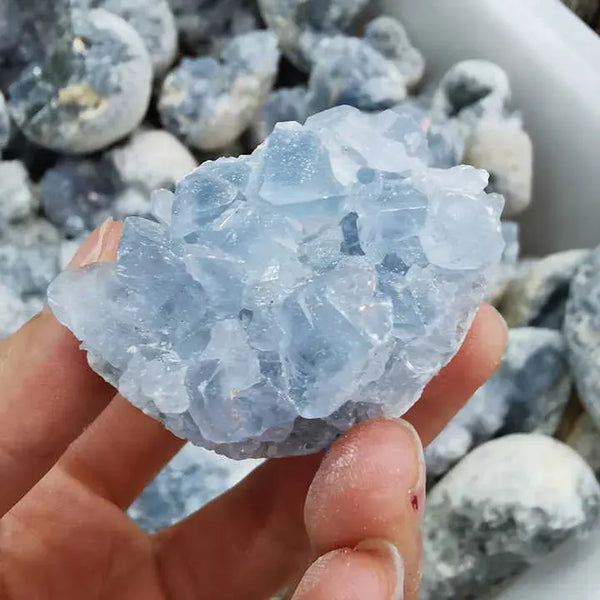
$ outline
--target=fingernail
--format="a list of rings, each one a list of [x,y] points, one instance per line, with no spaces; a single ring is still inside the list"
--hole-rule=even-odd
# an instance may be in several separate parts
[[[384,556],[391,565],[395,573],[396,580],[394,592],[390,600],[402,600],[404,596],[404,562],[396,546],[386,540],[378,538],[370,538],[359,543],[353,550],[371,552]]]
[[[419,517],[422,518],[424,514],[426,498],[426,465],[422,442],[418,433],[414,427],[407,421],[403,419],[396,419],[395,422],[405,429],[407,433],[411,435],[414,440],[414,449],[416,453],[416,460],[417,470],[414,484],[409,489],[408,493],[409,495],[408,500],[413,510],[418,513]]]
[[[100,227],[90,234],[90,235],[83,243],[69,264],[67,268],[72,270],[104,260],[112,260],[113,256],[107,256],[109,234],[118,227],[118,223],[108,218]]]

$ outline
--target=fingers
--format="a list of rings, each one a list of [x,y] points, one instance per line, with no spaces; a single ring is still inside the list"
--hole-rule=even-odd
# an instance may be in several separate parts
[[[4,514],[52,467],[68,446],[103,409],[115,392],[88,368],[85,357],[73,336],[54,319],[47,308],[42,313],[0,344],[0,474],[0,515]],[[120,226],[112,222],[94,233],[82,247],[76,258],[80,265],[92,260],[106,260],[115,256],[115,239],[120,235]]]
[[[293,596],[293,600],[348,600],[353,599],[388,600],[398,600],[402,599],[403,575],[402,561],[397,550],[390,544],[378,539],[360,544],[353,550],[347,549],[335,550],[321,557],[309,568]]]
[[[132,503],[160,470],[183,446],[185,442],[173,435],[160,424],[129,404],[122,396],[117,395],[106,409],[72,445],[60,461],[60,466],[96,493],[124,509]]]
[[[404,417],[416,428],[420,435],[424,446],[428,445],[442,430],[452,418],[464,405],[474,393],[481,386],[491,377],[498,367],[506,346],[507,336],[507,325],[496,310],[489,305],[483,304],[477,315],[461,349],[451,362],[427,387],[421,399]]]
[[[340,548],[353,548],[366,539],[374,538],[386,540],[397,548],[403,560],[405,572],[404,599],[417,600],[421,574],[421,524],[425,499],[425,470],[421,444],[416,432],[407,422],[379,420],[362,424],[342,437],[325,456],[310,487],[305,504],[305,522],[310,541],[316,555],[322,555]]]
[[[171,596],[180,600],[229,600],[234,597],[249,600],[262,600],[273,596],[282,589],[296,573],[300,565],[310,563],[309,546],[304,525],[303,513],[304,501],[310,483],[321,459],[320,454],[307,457],[271,460],[260,467],[249,477],[226,494],[182,523],[155,536],[158,566],[166,588],[172,591]]]

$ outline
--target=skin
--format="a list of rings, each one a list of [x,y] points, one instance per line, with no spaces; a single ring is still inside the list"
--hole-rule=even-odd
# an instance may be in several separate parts
[[[340,438],[325,455],[270,460],[234,488],[180,524],[154,535],[147,535],[128,519],[124,511],[184,443],[134,408],[89,369],[75,339],[46,309],[0,346],[0,599],[173,600],[265,600],[285,588],[294,600],[417,599],[421,560],[420,526],[425,503],[425,477],[422,450],[497,367],[506,343],[506,327],[493,308],[482,305],[464,345],[450,365],[429,385],[420,402],[401,421],[381,420],[362,424]],[[72,268],[99,261],[114,260],[121,231],[120,224],[108,222],[90,236],[73,260]]]

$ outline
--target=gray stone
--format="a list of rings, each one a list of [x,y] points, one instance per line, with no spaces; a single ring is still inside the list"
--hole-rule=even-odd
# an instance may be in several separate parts
[[[71,31],[55,40],[44,63],[31,63],[10,88],[10,112],[17,125],[29,139],[42,146],[58,151],[73,154],[89,153],[108,146],[134,130],[143,118],[150,100],[152,76],[152,67],[148,53],[141,38],[134,29],[118,16],[102,10],[91,10],[86,18],[75,20]]]
[[[600,487],[588,465],[570,448],[551,438],[533,434],[518,434],[504,437],[481,446],[470,454],[430,491],[423,527],[424,573],[421,600],[468,600],[488,597],[495,587],[513,578],[532,564],[538,562],[568,538],[587,532],[597,523],[600,510]]]
[[[565,307],[571,281],[580,265],[587,259],[590,253],[586,250],[572,250],[551,255],[534,263],[528,271],[508,285],[501,304],[501,311],[510,327],[530,326],[551,328],[561,330],[564,321]]]
[[[596,249],[579,268],[571,285],[570,295],[567,304],[564,326],[564,330],[568,345],[570,362],[573,370],[577,387],[582,401],[595,423],[600,426],[600,249]]]
[[[231,37],[249,32],[260,28],[260,18],[255,0],[168,0],[176,19],[181,41],[186,51],[194,54],[203,55],[208,53],[219,54]]]
[[[479,123],[485,119],[501,121],[509,115],[509,109],[512,95],[509,79],[505,71],[497,65],[491,62],[483,60],[467,60],[455,64],[442,78],[434,95],[432,103],[432,110],[437,117],[456,119],[462,129],[465,138],[471,135]]]
[[[314,113],[339,105],[349,105],[363,110],[374,111],[390,108],[403,101],[407,94],[405,78],[394,62],[390,61],[368,43],[357,38],[337,36],[320,41],[315,53],[315,62],[309,80],[309,112]]]
[[[276,37],[270,32],[254,32],[234,38],[225,48],[219,61],[213,58],[184,59],[179,67],[169,74],[164,83],[159,103],[159,109],[164,126],[188,144],[200,150],[219,149],[235,141],[251,123],[257,111],[271,91],[277,72],[279,57]]]
[[[271,93],[259,111],[255,120],[252,125],[252,140],[255,145],[262,143],[272,132],[277,123],[293,121],[303,124],[309,116],[309,112],[307,98],[308,90],[304,85],[292,88],[281,88],[276,90]]]
[[[140,527],[149,532],[155,532],[180,522],[238,483],[262,462],[257,460],[233,461],[204,449],[188,444],[180,452],[159,474],[130,508],[128,514]]]
[[[357,18],[369,4],[371,0],[258,0],[262,16],[269,27],[278,37],[281,50],[286,57],[299,68],[308,72],[313,62],[325,50],[319,49],[315,54],[315,48],[322,39],[347,32]]]
[[[91,0],[91,7],[104,9],[119,16],[129,23],[138,33],[144,42],[151,58],[155,77],[159,78],[166,74],[176,57],[178,49],[178,34],[174,16],[167,0]]]
[[[478,390],[468,403],[454,418],[446,429],[425,451],[429,475],[435,477],[443,474],[473,447],[497,435],[534,432],[551,435],[555,433],[569,398],[572,385],[567,363],[565,342],[560,332],[534,328],[522,328],[509,331],[507,349],[499,369],[491,379]]]
[[[588,414],[584,412],[580,415],[565,441],[572,448],[582,456],[582,457],[594,471],[597,477],[600,477],[600,430]]]
[[[504,244],[500,231],[501,197],[485,194],[486,174],[466,166],[446,170],[431,168],[413,151],[426,147],[426,133],[395,111],[369,115],[347,106],[309,117],[305,126],[291,123],[278,126],[268,140],[250,156],[204,163],[178,185],[175,192],[154,195],[154,214],[159,223],[135,217],[126,221],[117,262],[63,273],[49,289],[49,300],[55,315],[81,339],[94,369],[116,386],[127,399],[182,437],[236,458],[307,454],[324,448],[355,423],[376,416],[401,416],[419,397],[425,385],[456,354],[483,297],[487,268],[500,259]]]
[[[25,220],[29,218],[37,207],[37,202],[28,173],[24,165],[19,161],[0,161],[0,231],[7,227],[11,224]]]
[[[467,140],[465,149],[464,162],[489,172],[490,176],[489,191],[502,194],[506,201],[504,217],[512,219],[530,206],[532,198],[533,172],[533,145],[529,136],[522,128],[520,119],[505,119],[500,121],[496,120],[483,120]]]
[[[0,91],[0,151],[4,149],[7,145],[9,141],[10,137],[10,117],[6,103],[4,95]]]
[[[422,54],[412,45],[405,29],[401,22],[391,16],[380,16],[369,23],[366,28],[364,39],[388,59],[394,62],[404,77],[408,88],[413,89],[421,83],[425,72],[425,60]]]
[[[27,321],[40,310],[34,305],[32,299],[26,300],[10,288],[0,283],[0,341],[15,332]],[[40,309],[43,302],[40,297],[39,302]]]

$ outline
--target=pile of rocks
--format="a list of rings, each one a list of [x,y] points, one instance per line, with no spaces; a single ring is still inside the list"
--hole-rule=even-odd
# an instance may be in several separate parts
[[[48,284],[69,260],[83,236],[106,219],[149,214],[151,190],[170,188],[208,157],[245,153],[260,145],[278,121],[304,121],[315,112],[344,103],[372,112],[401,105],[415,115],[428,137],[431,167],[450,167],[464,162],[490,172],[489,190],[505,196],[503,233],[507,244],[502,263],[490,276],[489,299],[500,309],[511,328],[507,353],[497,374],[471,400],[427,451],[431,494],[424,525],[426,566],[423,598],[485,598],[492,589],[542,557],[564,539],[593,525],[600,510],[600,488],[593,473],[600,474],[600,251],[575,250],[535,260],[519,258],[517,217],[530,205],[534,148],[513,105],[509,78],[499,66],[477,59],[456,64],[429,93],[421,94],[427,65],[400,22],[390,17],[373,15],[370,0],[303,0],[56,0],[44,3],[33,0],[8,0],[0,13],[0,231],[0,338],[7,336],[42,307]],[[144,527],[154,531],[186,516],[243,476],[255,463],[243,465],[189,448],[159,475],[129,513]],[[598,2],[569,2],[590,22],[598,13]]]

